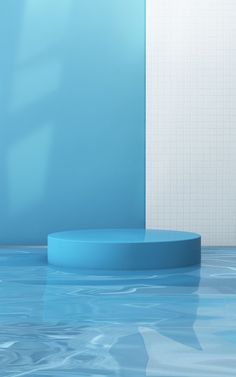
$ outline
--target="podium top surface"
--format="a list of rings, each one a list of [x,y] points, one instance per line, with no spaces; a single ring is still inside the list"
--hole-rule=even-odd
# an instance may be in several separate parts
[[[51,238],[74,242],[117,243],[152,243],[173,242],[189,240],[200,238],[199,234],[189,232],[166,230],[138,229],[85,229],[81,230],[65,231],[63,232],[53,233],[48,236]]]

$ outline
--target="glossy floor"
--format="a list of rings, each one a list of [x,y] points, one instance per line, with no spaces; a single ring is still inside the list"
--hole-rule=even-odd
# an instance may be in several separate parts
[[[39,377],[90,376],[104,376],[141,377],[145,376],[166,377],[218,377],[236,376],[236,249],[203,249],[202,264],[201,268],[133,273],[107,273],[101,276],[90,271],[86,274],[79,274],[75,271],[62,271],[47,266],[45,249],[18,249],[0,250],[0,376],[12,377],[29,376]]]

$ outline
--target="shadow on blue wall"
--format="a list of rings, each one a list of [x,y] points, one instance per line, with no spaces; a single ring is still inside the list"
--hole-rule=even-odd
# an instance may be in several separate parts
[[[0,178],[0,243],[45,243],[47,233],[60,230],[93,227],[144,227],[144,180],[145,88],[145,39],[144,0],[113,0],[59,0],[21,1],[14,0],[0,3]]]

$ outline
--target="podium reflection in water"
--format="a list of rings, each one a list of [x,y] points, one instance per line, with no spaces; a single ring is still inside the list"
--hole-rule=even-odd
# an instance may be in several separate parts
[[[175,270],[134,272],[130,273],[108,272],[101,274],[89,271],[82,273],[77,271],[61,270],[48,267],[44,296],[44,306],[43,321],[56,325],[51,336],[62,340],[60,333],[63,334],[66,344],[62,357],[70,357],[72,351],[73,357],[78,356],[81,373],[83,368],[99,372],[117,370],[121,376],[142,376],[147,367],[148,360],[147,345],[149,334],[152,330],[159,334],[186,346],[197,350],[201,349],[198,339],[193,328],[196,317],[198,305],[198,297],[197,293],[200,277],[199,269],[188,268]],[[162,346],[158,341],[155,345],[157,354]]]

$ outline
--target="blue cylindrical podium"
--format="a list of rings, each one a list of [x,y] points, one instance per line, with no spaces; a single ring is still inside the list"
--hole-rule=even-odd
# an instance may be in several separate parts
[[[198,234],[187,232],[160,230],[130,229],[104,229],[90,230],[82,230],[53,233],[48,236],[48,263],[56,266],[83,269],[116,270],[142,270],[151,269],[174,268],[195,265],[199,264],[201,260],[201,238]]]

